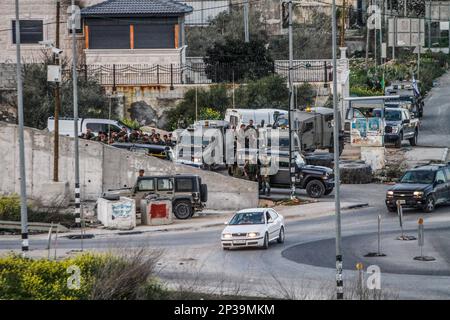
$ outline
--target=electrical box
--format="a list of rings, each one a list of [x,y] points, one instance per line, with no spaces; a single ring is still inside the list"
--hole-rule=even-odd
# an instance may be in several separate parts
[[[47,76],[47,81],[50,82],[61,82],[61,67],[58,65],[48,65]]]

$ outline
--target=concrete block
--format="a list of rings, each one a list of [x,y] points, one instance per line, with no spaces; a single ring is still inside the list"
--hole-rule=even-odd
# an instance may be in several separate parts
[[[40,188],[34,189],[34,193],[33,198],[39,201],[42,206],[49,207],[67,207],[71,198],[70,191],[69,182],[65,181],[58,182],[50,181],[41,184]]]
[[[385,166],[385,148],[383,147],[361,147],[361,159],[365,161],[365,163],[371,166],[373,172],[384,168]]]

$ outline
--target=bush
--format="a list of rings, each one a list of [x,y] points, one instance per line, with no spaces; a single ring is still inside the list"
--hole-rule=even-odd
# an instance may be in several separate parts
[[[159,252],[150,253],[142,249],[123,255],[115,256],[111,254],[96,254],[88,253],[59,261],[51,261],[44,259],[35,260],[14,255],[0,258],[0,299],[67,300],[90,299],[151,299],[164,297],[165,290],[153,277],[154,268],[159,257]],[[74,289],[69,288],[70,278],[75,273],[67,271],[70,266],[77,266],[80,271],[80,287]]]
[[[0,196],[0,220],[20,221],[20,199],[18,195],[14,195],[10,196]]]
[[[75,226],[75,218],[73,214],[69,213],[61,213],[59,207],[51,208],[43,208],[38,210],[35,208],[28,207],[28,221],[31,222],[55,223],[59,223],[67,227],[71,227]],[[10,196],[0,196],[0,220],[11,221],[20,221],[21,217],[20,210],[20,199],[18,195],[12,195]]]

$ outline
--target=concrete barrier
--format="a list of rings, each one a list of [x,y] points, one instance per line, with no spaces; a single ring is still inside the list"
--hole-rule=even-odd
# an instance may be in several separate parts
[[[202,182],[208,185],[208,199],[206,209],[229,210],[235,210],[258,206],[258,188],[257,183],[225,176],[220,174],[191,167],[119,149],[94,141],[80,140],[79,148],[80,152],[80,180],[82,200],[96,200],[101,194],[109,189],[132,186],[137,178],[139,169],[144,169],[147,175],[163,175],[181,173],[199,174],[202,178]],[[53,163],[53,135],[45,130],[25,128],[25,146],[27,189],[28,197],[33,199],[46,200],[57,197],[61,191],[61,186],[49,187],[52,183]],[[16,125],[0,122],[0,158],[2,162],[0,166],[0,192],[9,193],[20,193],[19,166],[18,130]],[[60,136],[60,144],[59,177],[63,186],[68,181],[70,199],[73,200],[74,190],[74,159],[73,138]]]

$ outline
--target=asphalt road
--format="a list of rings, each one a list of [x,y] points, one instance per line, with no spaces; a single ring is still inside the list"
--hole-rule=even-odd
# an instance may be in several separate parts
[[[315,219],[298,221],[294,220],[286,220],[286,242],[282,244],[273,243],[268,250],[255,249],[222,251],[219,239],[222,227],[172,232],[158,232],[110,237],[98,237],[84,241],[85,249],[106,250],[120,249],[128,251],[135,247],[155,248],[164,252],[158,266],[159,276],[169,284],[179,286],[181,282],[186,287],[194,286],[198,289],[215,291],[219,288],[228,292],[238,291],[247,294],[264,294],[301,299],[306,298],[332,298],[334,289],[334,215]],[[370,262],[379,265],[382,272],[382,285],[386,292],[390,292],[403,298],[450,298],[450,292],[450,246],[448,246],[450,229],[450,207],[439,208],[433,214],[425,216],[420,211],[405,211],[404,227],[407,234],[416,234],[417,218],[424,216],[427,231],[426,236],[425,254],[437,257],[435,262],[414,262],[413,257],[419,255],[417,241],[406,242],[394,240],[395,236],[401,234],[397,217],[387,212],[381,205],[371,207],[343,212],[342,221],[345,284],[348,286],[356,280],[355,262],[362,262],[367,266]],[[384,187],[370,185],[350,186],[342,186],[344,200],[359,191],[360,197],[371,198],[371,202],[382,202],[384,195]],[[363,256],[367,251],[377,251],[375,233],[377,229],[377,214],[382,215],[382,249],[387,252],[387,257],[371,260]],[[80,241],[62,238],[58,240],[58,255],[62,256],[71,250],[80,248]],[[1,239],[0,249],[20,249],[20,241]],[[36,240],[31,237],[30,246],[34,251],[45,250],[47,244],[45,240]]]
[[[447,73],[438,80],[437,85],[430,91],[425,100],[424,114],[421,123],[421,128],[419,134],[418,145],[422,146],[441,147],[450,147],[450,73]]]

